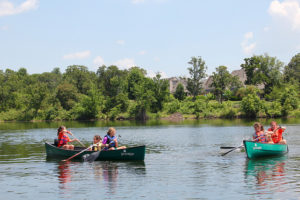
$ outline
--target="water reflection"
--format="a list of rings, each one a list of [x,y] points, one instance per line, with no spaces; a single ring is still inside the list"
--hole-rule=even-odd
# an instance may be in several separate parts
[[[67,183],[71,181],[71,175],[70,162],[72,161],[62,162],[63,161],[59,162],[58,167],[58,178],[60,185],[59,184],[61,190],[62,189],[66,189],[66,187]]]
[[[273,158],[254,160],[246,160],[245,168],[245,178],[246,182],[250,185],[254,185],[258,190],[257,192],[262,193],[269,193],[273,191],[280,192],[284,192],[279,189],[283,189],[282,185],[286,184],[285,176],[286,176],[285,168],[287,157],[288,156],[284,156],[282,157]],[[255,184],[252,182],[255,181]],[[252,179],[255,178],[254,180]]]
[[[144,161],[140,162],[119,162],[105,161],[89,163],[77,162],[70,161],[68,162],[57,162],[57,175],[59,184],[59,188],[63,195],[65,196],[69,195],[71,191],[69,191],[72,187],[69,185],[79,182],[98,185],[101,189],[101,191],[107,194],[115,194],[118,188],[119,174],[122,174],[123,177],[134,177],[138,176],[145,175],[146,171]],[[47,162],[56,162],[52,160]],[[84,173],[84,177],[80,175]]]

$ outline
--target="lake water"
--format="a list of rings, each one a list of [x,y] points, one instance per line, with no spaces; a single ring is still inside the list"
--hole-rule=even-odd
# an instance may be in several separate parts
[[[110,162],[98,161],[93,163],[79,162],[73,162],[47,161],[44,146],[44,141],[52,141],[61,122],[49,123],[0,123],[0,185],[1,199],[120,199],[269,199],[300,199],[300,119],[292,119],[288,120],[277,120],[287,127],[285,138],[288,142],[290,151],[287,156],[253,161],[246,158],[245,152],[236,151],[225,156],[221,156],[220,146],[240,146],[243,139],[249,139],[253,131],[253,121],[237,120],[209,120],[176,122],[149,122],[145,124],[134,122],[63,122],[81,141],[88,145],[96,133],[105,136],[105,132],[110,125],[116,127],[120,143],[129,146],[146,144],[146,154],[144,162]],[[268,128],[269,121],[262,121]]]

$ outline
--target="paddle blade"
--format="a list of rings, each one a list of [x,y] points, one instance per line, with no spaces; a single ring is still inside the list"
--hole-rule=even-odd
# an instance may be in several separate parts
[[[225,147],[220,147],[220,149],[232,149],[236,147],[227,147],[223,146]]]
[[[99,156],[100,155],[100,151],[96,151],[98,152],[92,152],[94,153],[84,155],[83,157],[83,161],[86,162],[92,162],[96,160]]]

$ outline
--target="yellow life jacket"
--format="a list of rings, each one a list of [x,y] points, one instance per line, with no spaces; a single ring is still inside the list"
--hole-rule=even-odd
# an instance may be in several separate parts
[[[92,150],[95,151],[101,151],[102,144],[100,141],[98,144],[92,147]]]

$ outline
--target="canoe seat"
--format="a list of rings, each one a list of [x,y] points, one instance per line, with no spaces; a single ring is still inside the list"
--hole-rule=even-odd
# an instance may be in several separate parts
[[[54,146],[56,146],[57,148],[58,144],[58,139],[54,139]]]

